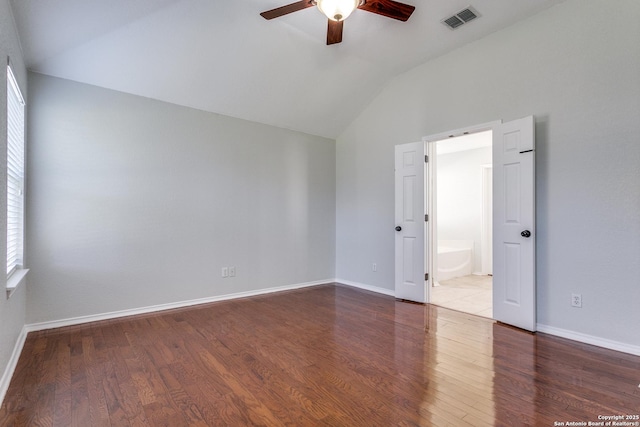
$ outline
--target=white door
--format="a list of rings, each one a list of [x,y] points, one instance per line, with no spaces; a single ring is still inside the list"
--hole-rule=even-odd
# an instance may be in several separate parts
[[[425,172],[426,168],[425,147],[424,142],[418,142],[395,146],[395,273],[395,294],[396,298],[425,303],[427,288],[426,284],[425,239]]]
[[[493,132],[493,178],[494,216],[493,231],[494,235],[493,268],[493,315],[495,320],[534,332],[536,324],[535,247],[535,156],[534,118],[530,116],[522,119],[498,125]]]

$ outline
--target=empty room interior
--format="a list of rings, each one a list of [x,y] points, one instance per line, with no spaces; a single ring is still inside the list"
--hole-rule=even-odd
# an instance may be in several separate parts
[[[460,426],[640,425],[640,3],[636,0],[405,0],[328,1],[212,0],[0,0],[0,78],[0,133],[5,145],[2,157],[7,273],[0,311],[0,426],[189,425]]]

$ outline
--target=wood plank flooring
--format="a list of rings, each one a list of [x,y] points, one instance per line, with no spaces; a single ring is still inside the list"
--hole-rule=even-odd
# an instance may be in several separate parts
[[[597,422],[599,415],[640,415],[640,358],[542,334],[532,335],[482,318],[441,308],[398,302],[392,298],[339,285],[330,284],[310,288],[46,331],[29,334],[6,397],[0,409],[0,426],[368,426],[553,426],[555,422]]]

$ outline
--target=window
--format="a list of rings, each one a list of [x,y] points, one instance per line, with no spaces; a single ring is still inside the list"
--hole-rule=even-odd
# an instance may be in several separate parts
[[[24,215],[24,196],[23,192],[24,178],[24,139],[25,103],[15,77],[9,64],[7,70],[7,276],[11,277],[18,270],[22,268],[23,261]],[[7,288],[14,287],[19,283],[8,283]]]

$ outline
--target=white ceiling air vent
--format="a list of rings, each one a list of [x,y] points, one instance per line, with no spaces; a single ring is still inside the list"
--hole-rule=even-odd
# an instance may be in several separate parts
[[[445,19],[440,21],[447,26],[452,30],[457,28],[466,23],[467,23],[480,16],[476,10],[470,6],[466,8]]]

